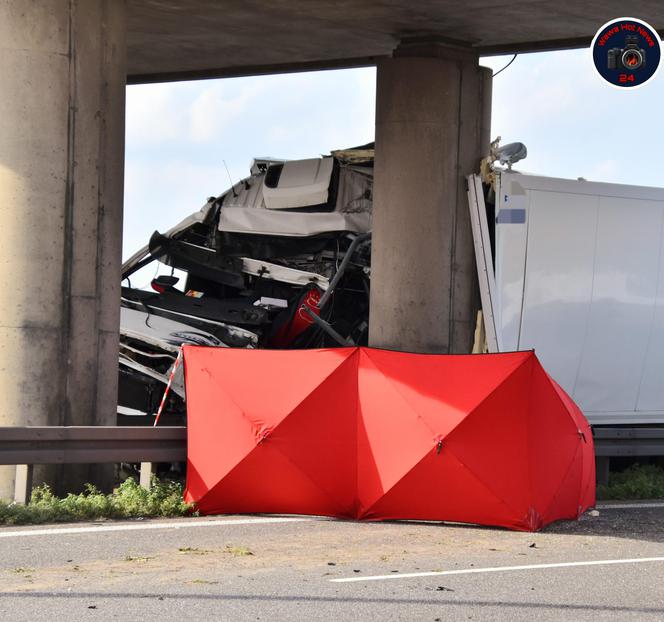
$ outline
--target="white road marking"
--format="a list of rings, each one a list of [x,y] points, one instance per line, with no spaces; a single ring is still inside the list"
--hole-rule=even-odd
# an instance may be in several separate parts
[[[620,509],[627,509],[650,508],[664,508],[664,502],[651,502],[649,503],[626,503],[604,504],[597,505],[596,508],[597,510]]]
[[[63,527],[17,530],[6,531],[0,528],[0,538],[13,538],[20,537],[77,534],[94,533],[105,533],[122,531],[168,529],[179,529],[226,526],[243,525],[284,523],[291,522],[305,522],[322,519],[302,517],[266,517],[260,518],[191,521],[151,522],[131,524],[112,524],[84,527]]]
[[[331,582],[342,583],[402,579],[409,578],[456,575],[501,572],[544,569],[621,564],[627,564],[651,562],[664,562],[664,557],[652,557],[646,558],[600,560],[556,563],[480,568],[471,568],[455,570],[411,573],[395,574],[359,577],[350,577],[330,579]]]

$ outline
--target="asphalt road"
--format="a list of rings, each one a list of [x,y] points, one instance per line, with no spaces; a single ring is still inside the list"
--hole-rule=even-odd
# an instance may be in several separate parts
[[[288,520],[265,517],[234,517],[0,528],[0,621],[187,620],[594,620],[664,620],[664,503],[658,507],[601,509],[599,517],[585,517],[579,522],[560,523],[534,535],[495,529],[427,523],[357,523],[313,518]]]

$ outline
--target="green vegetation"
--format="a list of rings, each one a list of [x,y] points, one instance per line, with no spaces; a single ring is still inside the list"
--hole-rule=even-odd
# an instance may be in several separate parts
[[[78,494],[70,494],[63,498],[56,497],[48,486],[40,486],[33,490],[30,503],[25,506],[0,499],[0,524],[14,525],[21,524],[36,524],[50,522],[67,522],[91,520],[106,518],[170,517],[192,514],[193,508],[182,500],[182,484],[166,481],[160,481],[155,478],[149,491],[141,487],[132,477],[125,481],[110,494],[104,494],[91,485],[87,485],[85,492]]]
[[[192,547],[178,547],[178,552],[183,554],[200,555],[206,555],[212,552],[212,551],[204,549],[200,549]]]
[[[235,546],[227,545],[224,550],[228,553],[235,557],[252,556],[255,554],[248,548],[243,546]]]
[[[664,468],[656,465],[644,465],[634,464],[622,472],[610,473],[608,486],[602,485],[597,486],[597,499],[606,500],[647,499],[664,498]]]
[[[129,562],[135,562],[144,563],[154,559],[154,557],[146,556],[137,556],[129,555],[129,554],[124,557],[124,561]]]

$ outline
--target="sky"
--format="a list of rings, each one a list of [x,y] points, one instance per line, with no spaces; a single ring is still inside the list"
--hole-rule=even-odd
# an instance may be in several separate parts
[[[127,258],[146,243],[154,230],[164,231],[204,205],[207,197],[222,194],[233,182],[247,176],[253,156],[293,159],[329,154],[330,150],[363,144],[374,140],[375,68],[358,69],[134,86],[127,86],[124,235],[122,257]],[[637,89],[618,90],[606,84],[595,74],[588,49],[521,55],[493,81],[492,137],[501,136],[503,144],[519,140],[528,146],[528,158],[514,167],[525,172],[560,177],[664,187],[664,166],[662,152],[664,141],[664,69],[649,83]],[[481,58],[481,64],[496,71],[505,66],[512,56]]]

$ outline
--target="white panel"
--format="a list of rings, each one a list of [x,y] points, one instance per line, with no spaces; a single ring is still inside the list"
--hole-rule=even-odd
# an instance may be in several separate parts
[[[593,283],[594,244],[597,223],[598,197],[537,191],[531,191],[530,195],[526,273],[523,313],[519,349],[534,349],[548,373],[568,392],[572,392],[580,362],[588,319]]]
[[[620,425],[629,424],[633,425],[640,424],[660,424],[664,423],[664,412],[660,409],[654,411],[640,410],[635,412],[634,410],[624,411],[584,411],[584,414],[592,425]]]
[[[497,189],[497,212],[517,206],[525,199],[528,237],[512,211],[496,224],[496,272],[498,325],[503,337],[505,350],[534,347],[549,372],[572,394],[593,424],[664,423],[664,189],[609,184],[502,173],[498,176],[504,190]],[[592,223],[592,213],[596,216],[596,229]]]
[[[263,181],[264,175],[256,175],[258,176],[248,178],[240,182],[227,191],[222,202],[224,207],[245,207],[258,208],[262,207],[263,199]]]
[[[478,175],[469,175],[467,178],[469,209],[475,252],[481,301],[482,306],[488,351],[494,353],[502,350],[495,324],[494,314],[495,298],[495,284],[493,263],[484,196],[481,179]]]
[[[268,176],[264,177],[263,190],[263,199],[267,208],[272,209],[288,209],[316,205],[324,203],[328,200],[328,192],[333,166],[333,158],[327,157],[285,162],[276,188],[269,187],[264,183]]]
[[[256,276],[299,286],[305,286],[315,284],[325,291],[329,286],[329,279],[323,276],[311,272],[299,270],[261,260],[250,258],[242,258],[243,264],[243,272]]]
[[[371,230],[371,214],[367,212],[359,213],[321,212],[303,213],[251,208],[224,208],[220,210],[218,227],[219,231],[298,237],[304,237],[329,232],[349,231],[359,233],[364,233]]]
[[[646,354],[637,402],[637,411],[664,411],[664,244],[662,238],[664,234],[664,229],[660,234],[659,242],[660,250],[658,265],[658,283],[657,290]],[[664,202],[659,204],[664,224]]]
[[[495,321],[500,335],[501,349],[505,351],[514,351],[518,349],[519,330],[521,321],[521,314],[527,233],[527,195],[521,194],[515,196],[511,194],[511,179],[515,175],[499,174],[496,195],[496,212],[497,216],[503,209],[511,209],[515,199],[520,209],[526,209],[526,223],[522,224],[509,223],[496,225],[495,243],[496,255],[495,277],[496,281],[496,298]]]
[[[662,224],[661,203],[613,197],[600,197],[593,290],[592,300],[584,351],[573,396],[585,411],[626,411],[635,409],[643,366],[650,337],[654,306],[658,283],[658,265]]]
[[[581,179],[565,179],[524,174],[502,172],[500,177],[516,180],[526,189],[578,194],[585,194],[593,196],[610,196],[620,198],[659,201],[664,201],[664,188],[593,182]]]

